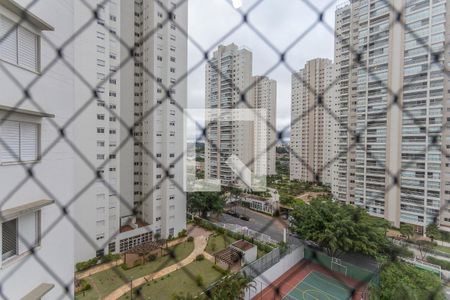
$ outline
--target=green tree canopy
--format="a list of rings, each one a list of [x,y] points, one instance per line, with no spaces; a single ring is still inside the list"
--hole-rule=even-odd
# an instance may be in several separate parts
[[[372,288],[370,294],[371,299],[389,300],[393,299],[404,300],[412,300],[431,299],[438,300],[445,299],[442,291],[440,279],[437,275],[425,270],[420,269],[410,264],[399,262],[392,262],[384,265],[381,272],[381,280],[379,288]]]
[[[225,195],[218,192],[194,192],[192,193],[188,193],[188,208],[190,212],[195,213],[199,213],[203,218],[207,217],[208,212],[213,213],[218,213],[222,212],[225,204]]]
[[[389,242],[386,237],[386,232],[390,225],[387,221],[369,216],[364,209],[351,205],[347,205],[332,201],[325,197],[318,197],[310,202],[310,204],[303,204],[296,207],[292,213],[291,230],[299,235],[303,239],[313,241],[326,250],[329,256],[339,257],[343,252],[357,252],[375,257],[384,249]]]
[[[399,230],[401,234],[407,237],[407,239],[409,239],[413,236],[414,232],[414,226],[411,224],[401,224]]]
[[[435,223],[431,223],[433,224],[428,225],[426,229],[426,235],[432,239],[433,240],[435,239],[440,240],[442,239],[442,235],[443,235],[436,224]]]

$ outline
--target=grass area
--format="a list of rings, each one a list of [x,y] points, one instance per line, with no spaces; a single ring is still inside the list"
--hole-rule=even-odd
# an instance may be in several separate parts
[[[237,240],[233,238],[222,234],[217,234],[217,233],[211,236],[210,236],[207,244],[206,251],[207,252],[211,254],[213,254],[218,251],[225,249],[227,246],[236,241]]]
[[[211,267],[214,265],[205,259],[201,261],[195,261],[185,267],[165,276],[165,277],[153,281],[138,287],[139,291],[140,299],[172,299],[173,295],[181,293],[193,295],[197,295],[202,292],[202,288],[198,286],[195,278],[199,275],[201,276],[203,283],[202,287],[205,288],[215,281],[221,278],[223,275]],[[130,293],[125,294],[119,299],[130,299]],[[135,290],[133,295],[137,295],[136,290]]]
[[[175,258],[172,258],[168,255],[166,255],[159,257],[154,261],[128,270],[124,270],[119,266],[113,268],[93,275],[85,279],[92,287],[90,290],[76,295],[76,299],[91,300],[98,299],[102,299],[116,289],[125,283],[129,282],[130,278],[134,278],[134,279],[153,273],[171,265],[187,257],[194,249],[194,242],[185,242],[170,248],[174,251]]]
[[[450,248],[445,246],[437,245],[436,248],[436,250],[446,253],[450,254]]]
[[[280,202],[285,205],[292,206],[303,201],[295,197],[308,192],[329,192],[329,189],[327,187],[319,185],[313,183],[296,181],[290,181],[289,175],[276,175],[267,177],[267,184],[269,187],[277,189],[280,196]]]

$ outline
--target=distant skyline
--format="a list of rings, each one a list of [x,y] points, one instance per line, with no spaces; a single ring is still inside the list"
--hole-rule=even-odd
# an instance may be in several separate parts
[[[281,130],[290,124],[291,95],[291,73],[303,68],[306,61],[317,57],[334,59],[334,35],[320,22],[311,30],[294,46],[290,50],[285,57],[286,62],[292,70],[281,64],[274,69],[269,71],[279,60],[279,55],[258,36],[248,25],[244,24],[222,41],[221,38],[242,21],[241,15],[232,7],[232,1],[224,0],[189,0],[189,36],[205,50],[209,50],[210,57],[219,44],[227,44],[234,43],[239,46],[248,48],[253,54],[253,75],[264,75],[276,80],[278,84],[277,99],[277,129]],[[301,0],[243,0],[243,6],[239,9],[245,13],[254,5],[259,2],[255,9],[249,13],[248,20],[279,52],[283,51],[318,20],[318,15]],[[205,100],[205,61],[188,76],[188,108],[204,108]],[[322,19],[332,28],[334,28],[335,11],[338,1],[315,0],[310,2],[321,11],[327,7]],[[192,42],[188,42],[188,69],[194,68],[205,56]],[[192,124],[187,129],[188,139],[192,139],[196,133]],[[192,116],[203,123],[203,115],[197,114]]]

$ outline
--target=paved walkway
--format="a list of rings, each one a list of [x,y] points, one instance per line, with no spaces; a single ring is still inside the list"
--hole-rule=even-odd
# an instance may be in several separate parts
[[[167,267],[159,271],[136,279],[132,281],[132,286],[136,287],[146,283],[152,280],[157,279],[175,271],[191,263],[195,260],[198,255],[203,253],[206,247],[207,243],[207,236],[195,236],[194,239],[194,250],[189,256],[177,263]],[[114,300],[120,298],[124,294],[130,291],[130,287],[131,283],[123,285],[103,299],[110,300]]]
[[[107,263],[101,264],[97,266],[90,268],[87,270],[81,272],[77,272],[75,275],[76,279],[80,279],[91,276],[92,275],[109,269],[119,265],[123,264],[123,260],[121,259],[119,259],[119,260]]]
[[[80,272],[75,273],[75,277],[79,280],[97,273],[107,270],[116,266],[119,266],[124,263],[123,259],[119,259],[119,260],[107,263],[101,264],[97,266],[90,268],[87,270]],[[182,238],[171,241],[167,243],[167,247],[171,247],[181,243],[185,242],[187,238],[185,237],[186,238]]]

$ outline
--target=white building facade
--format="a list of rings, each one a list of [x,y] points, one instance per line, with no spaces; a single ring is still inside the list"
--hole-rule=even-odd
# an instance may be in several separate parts
[[[61,60],[53,62],[57,57],[53,47],[61,47],[74,32],[73,1],[65,0],[39,1],[25,10],[30,1],[0,1],[0,79],[2,92],[0,96],[0,185],[0,246],[2,253],[0,264],[0,279],[2,296],[8,299],[71,299],[73,294],[74,249],[74,234],[73,227],[63,210],[69,203],[74,194],[74,154],[70,145],[63,140],[54,143],[61,135],[56,126],[62,127],[74,113],[74,75]],[[64,57],[68,64],[74,64],[74,46],[69,44],[64,47]],[[66,128],[64,134],[69,139],[73,139],[73,128]],[[28,99],[21,100],[26,89],[36,105]],[[18,22],[25,16],[26,21]],[[30,87],[26,88],[33,81]]]

